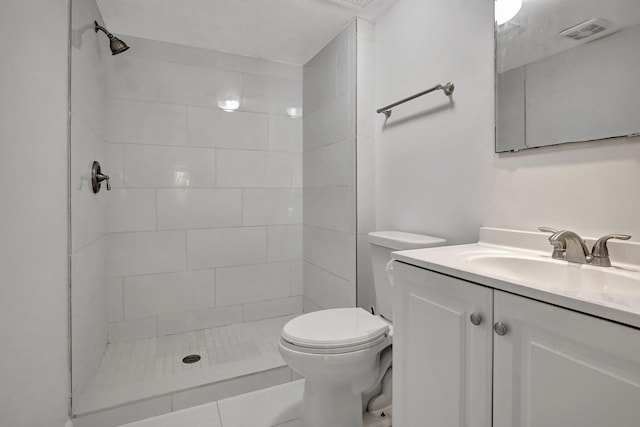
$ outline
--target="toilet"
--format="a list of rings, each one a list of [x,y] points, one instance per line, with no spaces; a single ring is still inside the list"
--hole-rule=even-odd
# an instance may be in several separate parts
[[[302,423],[303,427],[383,427],[391,425],[389,408],[391,404],[392,322],[392,285],[387,276],[386,267],[390,260],[392,251],[432,247],[446,245],[445,239],[396,231],[369,232],[376,298],[370,312],[359,307],[328,309],[304,314],[288,322],[282,329],[279,350],[286,363],[295,371],[305,378]]]

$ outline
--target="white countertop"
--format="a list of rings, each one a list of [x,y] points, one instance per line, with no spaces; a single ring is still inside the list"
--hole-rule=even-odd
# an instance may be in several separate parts
[[[551,258],[552,247],[547,240],[549,233],[528,232],[490,228],[480,228],[480,242],[473,244],[410,250],[394,252],[392,258],[398,261],[486,286],[602,318],[638,328],[640,328],[640,285],[636,293],[616,294],[605,292],[581,292],[575,288],[567,289],[561,286],[543,287],[490,273],[465,262],[465,257],[470,253],[477,255],[487,255],[514,254],[531,257],[542,257]],[[634,242],[610,241],[609,246],[613,267],[597,267],[571,263],[569,268],[612,268],[628,276],[640,278],[640,244]],[[588,245],[592,244],[594,239],[585,239]]]

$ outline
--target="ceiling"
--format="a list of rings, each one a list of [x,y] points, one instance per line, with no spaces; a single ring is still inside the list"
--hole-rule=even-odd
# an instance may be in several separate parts
[[[603,18],[613,23],[613,27],[598,36],[604,36],[635,25],[640,24],[640,0],[523,0],[523,6],[519,13],[506,25],[498,30],[498,43],[497,47],[498,69],[501,72],[548,57],[577,46],[594,40],[599,37],[590,38],[579,41],[571,40],[560,36],[559,32],[593,18]]]
[[[263,58],[294,64],[303,65],[331,40],[356,16],[374,21],[387,11],[397,0],[373,0],[366,8],[362,9],[326,0],[97,0],[103,18],[109,31],[119,34],[190,46]]]

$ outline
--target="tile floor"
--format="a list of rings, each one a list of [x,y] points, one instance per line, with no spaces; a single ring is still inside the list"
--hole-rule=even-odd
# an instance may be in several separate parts
[[[120,427],[275,427],[302,427],[299,420],[304,384],[304,379],[293,382],[250,393],[182,410],[132,423],[126,424]]]
[[[288,369],[278,352],[277,347],[281,327],[295,315],[214,328],[168,336],[109,344],[107,348],[98,372],[86,391],[75,401],[75,414],[84,414],[173,393],[277,368]],[[200,354],[200,362],[188,365],[182,362],[182,358],[190,354]],[[182,407],[190,406],[183,403]],[[172,409],[177,409],[174,403]]]

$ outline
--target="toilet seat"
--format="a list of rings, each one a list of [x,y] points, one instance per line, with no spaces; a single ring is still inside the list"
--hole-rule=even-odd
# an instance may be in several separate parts
[[[361,308],[341,308],[324,310],[305,314],[289,321],[282,329],[281,342],[283,346],[301,352],[319,354],[336,354],[357,351],[375,346],[386,340],[389,335],[390,325],[380,317],[371,314]]]

